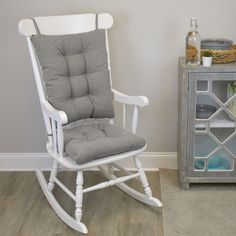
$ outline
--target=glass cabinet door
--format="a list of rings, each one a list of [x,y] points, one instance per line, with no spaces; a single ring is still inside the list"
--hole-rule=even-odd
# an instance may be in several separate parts
[[[190,73],[189,80],[188,131],[188,144],[187,157],[188,175],[193,176],[231,176],[235,175],[236,155],[236,75],[229,73]]]

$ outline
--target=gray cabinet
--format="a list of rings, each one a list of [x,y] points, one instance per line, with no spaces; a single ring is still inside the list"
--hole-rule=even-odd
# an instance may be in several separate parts
[[[236,88],[236,64],[214,65],[208,68],[200,66],[186,66],[184,58],[179,58],[179,91],[178,102],[179,106],[178,123],[178,166],[181,185],[183,189],[188,189],[190,183],[236,183]]]

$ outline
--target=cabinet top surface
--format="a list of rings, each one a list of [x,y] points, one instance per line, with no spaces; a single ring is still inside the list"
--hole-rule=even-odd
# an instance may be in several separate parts
[[[230,72],[235,72],[236,74],[236,62],[232,63],[224,64],[214,64],[210,67],[203,67],[202,65],[196,66],[187,66],[185,63],[185,59],[184,57],[180,57],[179,60],[179,66],[184,70],[187,72],[200,73],[211,73]]]

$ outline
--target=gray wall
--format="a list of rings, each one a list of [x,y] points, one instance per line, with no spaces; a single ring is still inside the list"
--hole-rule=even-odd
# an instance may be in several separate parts
[[[0,152],[45,152],[45,139],[43,122],[32,72],[29,56],[24,38],[18,35],[17,24],[20,19],[35,16],[95,12],[109,12],[114,16],[115,24],[110,33],[111,56],[113,73],[113,87],[126,93],[147,95],[150,99],[150,106],[141,112],[141,119],[139,132],[147,138],[149,147],[148,151],[176,151],[177,97],[177,57],[183,55],[185,35],[189,28],[189,19],[195,15],[199,20],[200,32],[203,37],[221,37],[236,40],[236,16],[235,12],[236,6],[236,1],[209,0],[201,1],[185,0],[179,1],[167,0],[51,0],[1,0],[0,7],[0,27],[1,31],[0,40],[0,78],[1,82],[0,89],[0,106],[1,110],[0,123]]]

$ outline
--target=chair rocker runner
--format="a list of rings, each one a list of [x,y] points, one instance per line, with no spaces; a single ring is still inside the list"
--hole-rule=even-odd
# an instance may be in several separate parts
[[[116,186],[137,200],[152,206],[161,207],[162,203],[152,196],[152,192],[138,156],[146,149],[145,139],[136,134],[139,108],[148,105],[148,98],[141,96],[129,96],[121,93],[111,88],[111,74],[107,30],[113,25],[113,19],[111,15],[103,13],[104,14],[87,14],[60,16],[43,17],[21,20],[19,24],[19,32],[26,37],[30,54],[40,101],[48,137],[47,150],[54,160],[48,183],[40,169],[36,170],[37,177],[45,195],[50,204],[57,214],[68,226],[82,233],[88,233],[86,226],[81,222],[82,216],[83,194],[110,186]],[[62,188],[75,202],[75,217],[71,217],[58,203],[53,194],[55,184]],[[105,176],[107,181],[88,188],[83,188],[83,171],[97,166]],[[77,171],[76,190],[73,194],[56,176],[60,168]],[[123,129],[114,125],[114,119],[113,100],[123,104]],[[126,158],[133,158],[138,173],[130,173],[115,163]],[[126,111],[127,105],[133,105],[132,132],[126,131]],[[139,179],[144,189],[144,193],[138,192],[124,183],[133,178]],[[114,174],[114,170],[119,170],[127,175],[118,177]]]

